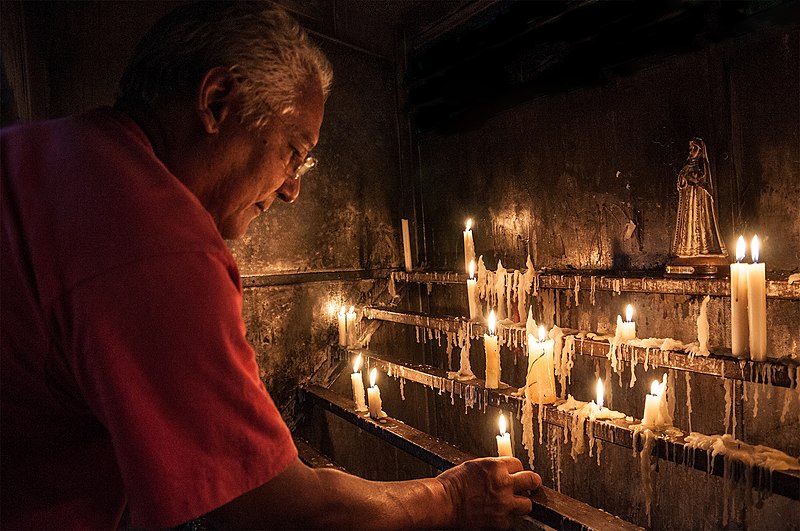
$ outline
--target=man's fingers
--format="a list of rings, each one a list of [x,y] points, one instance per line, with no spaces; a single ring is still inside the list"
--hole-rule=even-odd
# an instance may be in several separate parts
[[[534,490],[540,487],[542,482],[541,477],[533,471],[521,471],[510,475],[513,482],[513,489],[516,494],[522,491],[529,491]]]
[[[514,514],[521,515],[529,514],[532,510],[532,501],[530,498],[522,496],[514,496],[512,502],[512,511]]]
[[[516,473],[522,471],[524,468],[520,460],[514,457],[507,456],[495,458],[502,462],[506,465],[507,469],[510,474]]]

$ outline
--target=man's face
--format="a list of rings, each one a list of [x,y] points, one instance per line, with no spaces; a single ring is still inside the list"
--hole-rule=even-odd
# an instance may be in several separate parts
[[[300,180],[294,180],[295,169],[317,143],[324,110],[324,98],[318,85],[309,84],[298,97],[295,106],[295,112],[271,118],[264,128],[250,128],[240,124],[237,116],[226,121],[216,158],[218,163],[216,174],[220,177],[212,192],[203,202],[216,221],[220,234],[226,239],[240,238],[246,231],[251,221],[267,209],[277,197],[291,203],[298,197],[300,190]]]

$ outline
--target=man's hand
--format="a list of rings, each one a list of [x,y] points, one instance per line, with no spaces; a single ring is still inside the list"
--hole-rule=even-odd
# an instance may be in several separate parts
[[[443,484],[445,491],[451,500],[454,513],[454,525],[458,528],[511,528],[513,515],[523,515],[532,511],[532,503],[529,497],[529,492],[541,486],[541,477],[532,471],[525,471],[520,461],[513,457],[498,457],[471,460],[442,473],[436,478]]]

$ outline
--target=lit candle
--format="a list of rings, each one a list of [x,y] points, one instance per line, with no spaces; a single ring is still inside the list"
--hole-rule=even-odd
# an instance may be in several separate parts
[[[379,419],[383,416],[387,416],[382,411],[382,403],[379,389],[376,384],[377,368],[373,368],[370,374],[370,386],[367,391],[368,393],[368,406],[370,417],[375,419]]]
[[[353,368],[354,372],[351,376],[351,381],[355,406],[357,411],[367,411],[367,407],[365,401],[365,393],[362,376],[360,369],[362,361],[362,355],[359,354],[354,363]]]
[[[498,452],[499,457],[508,456],[513,456],[510,437],[510,433],[506,433],[506,422],[503,414],[501,414],[499,418],[499,427],[500,435],[496,436]]]
[[[465,271],[469,271],[469,264],[475,260],[475,253],[473,237],[471,228],[472,224],[472,220],[471,218],[466,221],[466,228],[464,232],[463,231],[464,245]],[[474,276],[474,273],[470,273],[470,276]]]
[[[736,244],[736,263],[731,264],[731,352],[738,357],[745,357],[747,353],[749,338],[747,331],[747,274],[748,264],[741,263],[744,258],[744,236],[740,236]]]
[[[528,335],[528,370],[526,380],[526,395],[531,402],[542,404],[554,402],[556,398],[555,393],[555,384],[553,358],[554,348],[554,339],[546,339],[545,327],[540,325],[538,342],[532,335]]]
[[[347,339],[346,316],[346,310],[345,306],[342,306],[339,311],[338,316],[339,345],[347,347]]]
[[[601,378],[598,378],[596,389],[596,402],[598,410],[602,410],[604,405],[604,388],[603,383]]]
[[[469,306],[470,319],[475,321],[479,316],[479,305],[476,293],[476,289],[477,281],[474,277],[475,267],[475,261],[472,259],[469,263],[469,277],[467,281],[468,300]]]
[[[617,324],[617,337],[619,337],[620,341],[628,341],[626,340],[636,339],[636,326],[634,321],[632,321],[633,309],[631,305],[629,304],[626,309],[626,321],[622,323],[621,316],[618,315]]]
[[[646,395],[645,407],[642,422],[643,425],[648,428],[655,428],[657,423],[660,406],[662,388],[658,380],[654,380],[651,386],[651,391],[649,395]]]
[[[358,342],[356,326],[356,313],[352,305],[346,315],[347,339],[347,344],[351,347],[356,346]]]
[[[411,248],[410,243],[409,228],[408,219],[401,219],[402,229],[402,233],[404,253],[405,271],[411,271],[412,269]]]
[[[751,254],[753,262],[747,269],[747,295],[748,299],[747,308],[749,328],[749,341],[750,359],[757,361],[764,361],[767,357],[766,300],[765,263],[758,263],[760,248],[758,236],[754,236],[751,245]]]
[[[500,375],[500,351],[498,341],[498,337],[494,335],[496,323],[496,319],[494,310],[492,310],[488,319],[488,334],[484,334],[484,344],[486,359],[486,370],[485,387],[491,389],[496,389],[499,387]]]

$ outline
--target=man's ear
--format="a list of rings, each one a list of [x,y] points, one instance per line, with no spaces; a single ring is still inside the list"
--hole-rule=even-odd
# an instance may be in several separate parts
[[[223,121],[233,114],[234,110],[233,105],[238,93],[238,84],[233,74],[229,69],[222,67],[215,67],[207,71],[200,84],[197,102],[197,111],[207,133],[212,134],[219,132],[220,126]]]

